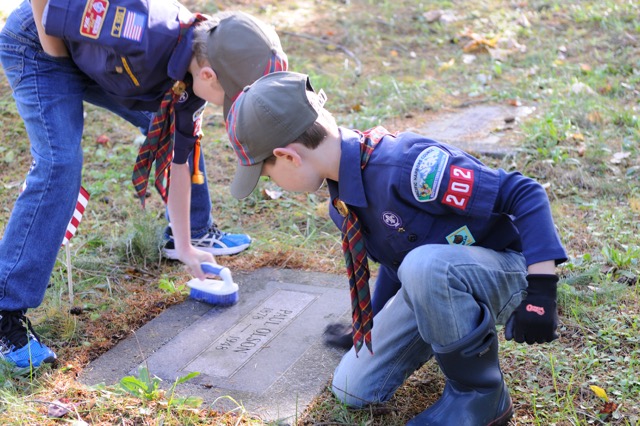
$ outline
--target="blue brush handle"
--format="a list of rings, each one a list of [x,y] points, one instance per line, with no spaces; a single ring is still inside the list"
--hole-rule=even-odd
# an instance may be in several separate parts
[[[203,272],[220,276],[220,274],[224,268],[224,267],[211,263],[205,262],[201,264],[201,268]]]

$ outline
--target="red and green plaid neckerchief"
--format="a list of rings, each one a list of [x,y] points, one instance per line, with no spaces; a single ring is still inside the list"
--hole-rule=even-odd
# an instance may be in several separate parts
[[[361,230],[361,224],[354,212],[348,208],[345,203],[337,197],[331,202],[337,210],[344,218],[341,229],[342,233],[342,246],[349,283],[352,306],[352,334],[356,355],[364,343],[367,347],[372,355],[371,331],[373,324],[373,318],[369,285],[368,283],[370,275],[365,245]],[[373,151],[381,139],[391,133],[379,126],[360,133],[361,170],[365,168]]]
[[[136,193],[144,208],[148,182],[152,166],[155,160],[155,186],[165,203],[167,204],[170,184],[170,167],[173,157],[175,138],[175,104],[187,88],[183,81],[176,81],[172,87],[165,92],[158,111],[154,116],[145,141],[140,148],[133,171],[132,178]],[[176,46],[191,27],[200,22],[206,20],[206,17],[200,14],[194,14],[187,23],[180,23],[180,33]]]

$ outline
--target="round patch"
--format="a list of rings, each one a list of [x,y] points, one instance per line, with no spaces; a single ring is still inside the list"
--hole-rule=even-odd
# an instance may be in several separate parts
[[[396,214],[394,212],[386,211],[382,213],[382,219],[386,226],[390,227],[391,228],[396,229],[402,226],[402,221],[400,217]]]
[[[182,103],[186,101],[189,97],[189,95],[187,91],[185,91],[181,93],[179,99],[178,98],[178,103]]]

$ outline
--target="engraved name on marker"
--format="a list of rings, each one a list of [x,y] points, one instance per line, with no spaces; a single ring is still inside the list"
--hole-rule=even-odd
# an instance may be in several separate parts
[[[194,371],[210,370],[213,364],[215,375],[223,377],[230,377],[252,358],[252,356],[264,347],[292,322],[299,314],[317,298],[315,294],[284,290],[279,290],[250,312],[200,353],[197,357],[183,367],[183,370]]]

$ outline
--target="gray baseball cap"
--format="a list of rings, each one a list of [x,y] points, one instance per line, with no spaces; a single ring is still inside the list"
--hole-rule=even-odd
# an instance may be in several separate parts
[[[238,166],[230,189],[233,196],[238,199],[244,198],[251,194],[260,177],[264,160],[272,156],[275,148],[283,147],[296,140],[314,124],[327,98],[322,91],[316,94],[307,75],[293,72],[276,72],[262,77],[252,85],[246,87],[233,104],[227,118],[226,124],[230,142],[238,158]]]
[[[233,12],[228,17],[223,17],[218,25],[211,31],[207,45],[207,54],[210,65],[216,73],[219,81],[225,93],[223,109],[225,119],[234,100],[246,85],[252,84],[257,79],[269,73],[279,71],[286,71],[288,67],[287,57],[282,48],[279,37],[273,28],[250,15],[242,12]]]

